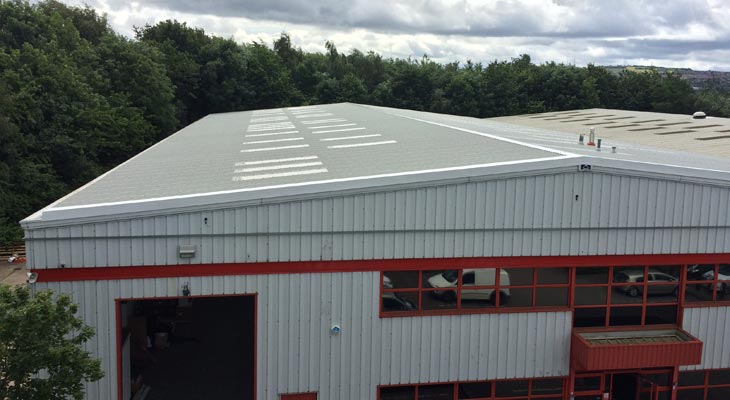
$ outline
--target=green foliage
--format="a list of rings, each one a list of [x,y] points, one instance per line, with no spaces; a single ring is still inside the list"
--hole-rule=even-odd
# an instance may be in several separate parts
[[[204,30],[169,20],[135,29],[135,39],[127,39],[111,31],[104,16],[89,8],[70,7],[54,0],[30,4],[24,0],[0,1],[0,243],[20,238],[19,220],[182,127],[210,113],[334,102],[354,102],[469,116],[477,118],[598,107],[688,114],[701,109],[714,116],[730,116],[730,95],[718,87],[696,93],[677,72],[651,69],[616,73],[592,64],[584,68],[554,63],[534,64],[529,55],[487,63],[437,63],[425,56],[419,59],[385,59],[376,53],[351,50],[348,55],[338,50],[334,42],[326,41],[324,53],[310,53],[296,47],[287,33],[283,33],[269,46],[262,43],[237,43],[233,40],[209,35]]]
[[[50,291],[40,292],[31,297],[28,289],[24,286],[12,287],[0,284],[0,399],[46,400],[82,399],[84,394],[84,383],[98,380],[103,377],[100,361],[92,358],[89,353],[83,350],[83,345],[94,336],[94,330],[75,316],[77,308],[68,295],[61,295],[54,299]]]

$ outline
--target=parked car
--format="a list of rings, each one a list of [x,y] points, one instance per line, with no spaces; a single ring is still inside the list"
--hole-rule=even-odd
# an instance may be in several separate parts
[[[461,300],[480,300],[489,301],[495,304],[496,298],[496,293],[494,289],[487,288],[475,289],[469,289],[476,286],[493,286],[496,284],[495,279],[495,268],[484,268],[480,269],[467,269],[463,270]],[[454,270],[449,270],[431,276],[427,281],[427,287],[436,288],[456,288],[458,284],[458,271]],[[448,301],[452,301],[456,299],[456,290],[439,290],[431,292],[436,296]],[[508,272],[503,269],[499,269],[500,273],[500,286],[506,286],[510,285],[510,277]],[[500,290],[501,302],[505,302],[509,299],[510,295],[509,289],[505,288]]]
[[[382,303],[383,311],[409,311],[416,310],[417,306],[411,301],[406,299],[401,296],[396,292],[383,292],[382,295]]]
[[[644,288],[644,269],[637,269],[635,270],[625,270],[614,273],[613,283],[636,283],[637,285],[632,285],[618,286],[617,290],[626,294],[632,297],[636,297],[643,294]],[[647,295],[670,295],[677,296],[679,288],[679,283],[677,278],[673,276],[660,271],[650,269],[648,272],[648,283],[665,283],[668,285],[652,285],[648,286],[648,291]],[[668,283],[674,283],[672,286]]]
[[[716,287],[718,293],[726,294],[730,290],[730,264],[724,264],[719,266]],[[708,270],[703,275],[704,280],[712,280],[715,278],[715,274],[714,270]],[[711,289],[711,285],[709,288]]]

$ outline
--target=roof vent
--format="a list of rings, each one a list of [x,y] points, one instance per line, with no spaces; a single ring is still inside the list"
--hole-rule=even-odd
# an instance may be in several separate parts
[[[705,113],[701,111],[697,111],[692,115],[693,119],[704,119],[706,118],[706,114]]]

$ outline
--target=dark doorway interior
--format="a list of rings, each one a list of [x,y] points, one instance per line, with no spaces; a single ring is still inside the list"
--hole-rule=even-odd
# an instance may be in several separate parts
[[[124,390],[126,399],[163,400],[196,400],[200,399],[243,400],[254,400],[255,334],[255,296],[232,296],[226,297],[188,298],[155,300],[139,300],[122,302],[123,336],[126,344],[129,370],[123,379],[123,385],[129,385],[128,390]],[[123,344],[122,353],[126,352]]]
[[[626,374],[614,374],[612,379],[612,400],[636,400],[637,396],[637,388],[638,374],[634,373],[628,373]]]

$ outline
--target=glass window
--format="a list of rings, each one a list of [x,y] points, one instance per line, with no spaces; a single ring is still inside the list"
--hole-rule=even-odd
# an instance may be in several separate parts
[[[418,307],[418,292],[382,292],[382,311],[387,312],[400,312],[417,311]]]
[[[537,268],[537,284],[568,284],[569,282],[570,268]]]
[[[708,283],[687,283],[685,290],[685,301],[690,303],[695,302],[704,302],[713,301],[713,297],[712,284]]]
[[[397,386],[395,387],[385,387],[380,389],[380,400],[415,400],[415,386]]]
[[[677,393],[677,400],[704,400],[704,389],[691,389],[687,390],[679,390]]]
[[[646,308],[645,325],[668,324],[676,324],[677,320],[677,306],[649,306]]]
[[[461,304],[462,308],[476,309],[481,308],[495,308],[497,301],[497,290],[493,288],[484,288],[474,289],[463,287],[461,294]]]
[[[457,304],[456,301],[456,290],[429,290],[421,292],[421,305],[424,310],[434,311],[435,310],[451,310],[456,309]]]
[[[596,391],[601,390],[601,379],[599,376],[591,377],[584,377],[576,376],[574,382],[574,392]]]
[[[500,281],[500,286],[523,286],[532,285],[533,281],[533,268],[504,268],[501,270]]]
[[[563,379],[536,379],[532,381],[531,396],[541,395],[560,394],[562,393],[563,383]]]
[[[606,312],[606,308],[579,308],[574,310],[574,327],[605,326]]]
[[[642,313],[642,307],[611,307],[610,311],[609,322],[609,326],[641,325]]]
[[[500,297],[500,305],[507,307],[528,307],[532,306],[532,288],[505,288],[500,292],[504,294],[504,296]]]
[[[497,381],[495,389],[495,396],[499,398],[504,397],[527,397],[528,395],[529,380],[508,380],[506,381]]]
[[[422,288],[453,288],[457,287],[459,278],[459,270],[435,270],[431,271],[422,271]]]
[[[576,284],[603,284],[608,283],[608,268],[604,267],[585,267],[583,268],[576,268],[576,276],[575,280]]]
[[[618,286],[614,284],[612,288],[611,297],[611,304],[639,304],[643,303],[643,298],[644,286],[640,282],[628,285],[622,285]]]
[[[730,387],[715,388],[711,387],[707,389],[707,400],[726,400],[730,399]]]
[[[535,306],[568,306],[568,299],[569,287],[554,287],[540,288],[539,286],[536,290],[535,299]]]
[[[491,397],[491,382],[473,382],[471,383],[465,383],[459,384],[458,391],[458,400],[475,399],[482,399]]]
[[[454,384],[439,384],[437,385],[420,385],[418,388],[418,400],[454,400]]]
[[[730,369],[726,369],[724,370],[713,370],[709,371],[708,384],[711,385],[730,385]],[[730,397],[727,398],[730,399]]]
[[[715,264],[695,264],[687,266],[687,281],[703,281],[710,280],[714,279]]]
[[[684,386],[703,386],[705,383],[705,371],[688,371],[686,372],[680,372],[679,375],[678,385],[681,387]]]
[[[383,273],[383,288],[388,289],[415,288],[418,288],[418,271],[389,271]]]
[[[607,300],[607,287],[576,287],[575,290],[575,300],[574,298],[575,305],[605,305]]]

